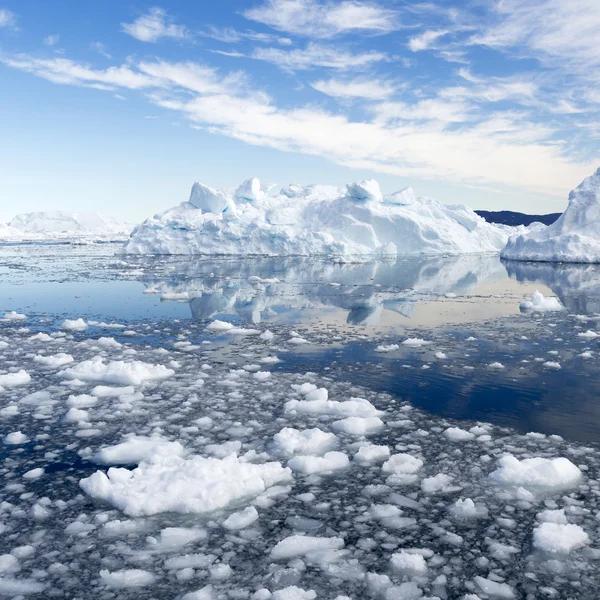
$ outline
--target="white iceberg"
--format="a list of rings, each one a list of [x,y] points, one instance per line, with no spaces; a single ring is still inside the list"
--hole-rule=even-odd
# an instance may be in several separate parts
[[[345,189],[321,185],[289,185],[275,195],[268,195],[268,186],[262,186],[256,177],[246,181],[235,190],[215,190],[197,182],[193,185],[189,201],[148,219],[135,228],[124,247],[126,254],[272,255],[399,256],[422,254],[441,255],[455,255],[464,253],[497,252],[505,245],[513,229],[488,223],[469,208],[459,205],[449,205],[424,197],[417,198],[410,187],[385,197],[376,181],[370,180],[348,184]]]
[[[132,226],[113,217],[95,212],[41,211],[42,212],[21,213],[14,217],[8,224],[0,223],[0,241],[10,241],[14,242],[27,241],[125,241],[131,232]]]
[[[501,253],[501,257],[512,260],[549,262],[600,263],[600,168],[592,176],[585,178],[581,184],[570,193],[568,206],[562,216],[553,224],[545,228],[533,229],[528,232],[510,238]]]

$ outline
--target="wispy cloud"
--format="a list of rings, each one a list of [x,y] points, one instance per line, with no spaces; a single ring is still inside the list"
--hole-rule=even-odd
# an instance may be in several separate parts
[[[60,40],[60,36],[57,34],[53,35],[49,35],[45,37],[43,41],[45,45],[49,46],[53,46],[57,44]]]
[[[164,9],[158,7],[154,7],[149,10],[148,14],[141,16],[132,23],[121,23],[122,30],[129,35],[143,42],[156,42],[163,38],[184,39],[189,36],[185,26],[177,25]]]
[[[246,40],[270,44],[277,43],[284,45],[292,45],[292,40],[288,38],[273,34],[263,33],[248,30],[244,31],[240,31],[233,28],[221,28],[210,26],[207,30],[200,35],[225,43],[238,43]]]
[[[259,90],[241,73],[223,74],[211,67],[193,62],[143,61],[98,70],[66,59],[38,59],[24,55],[9,58],[0,54],[0,60],[6,64],[58,83],[116,90],[140,90],[153,105],[181,114],[194,126],[255,145],[318,156],[345,166],[398,175],[433,178],[473,185],[505,185],[555,194],[559,194],[592,169],[593,163],[583,161],[575,162],[566,155],[565,146],[552,127],[530,122],[527,114],[509,111],[492,115],[473,112],[468,101],[451,98],[426,99],[412,102],[402,98],[397,102],[374,104],[373,118],[361,119],[308,106],[281,107],[271,98]],[[471,76],[474,85],[483,85],[478,78]]]
[[[106,46],[103,43],[99,42],[92,42],[91,44],[90,42],[90,47],[94,49],[100,54],[106,58],[108,59],[112,59],[112,57],[110,53],[106,50]]]
[[[336,46],[310,42],[306,47],[289,50],[277,48],[256,48],[251,55],[252,58],[272,63],[284,70],[291,72],[312,69],[319,67],[339,70],[356,69],[362,69],[374,64],[388,59],[386,54],[373,50],[355,53]]]
[[[419,35],[410,38],[408,42],[408,46],[412,52],[422,51],[431,48],[438,39],[448,34],[448,30],[442,29],[438,30],[429,30]]]
[[[0,27],[11,28],[16,28],[16,24],[19,17],[13,12],[5,8],[0,8]]]
[[[391,32],[399,27],[398,13],[393,10],[379,6],[375,4],[351,0],[339,2],[321,2],[317,0],[267,0],[261,5],[247,10],[243,13],[246,18],[269,25],[275,29],[292,34],[314,38],[330,38],[343,33],[354,32],[362,32],[382,34]]]
[[[371,100],[382,100],[388,98],[396,92],[397,86],[391,81],[375,79],[358,78],[349,80],[332,79],[315,81],[310,84],[313,88],[329,96],[337,98],[348,99],[357,98]]]

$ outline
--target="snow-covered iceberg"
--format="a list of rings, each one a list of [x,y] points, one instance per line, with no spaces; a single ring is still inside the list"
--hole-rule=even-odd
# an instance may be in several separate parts
[[[533,230],[510,238],[506,246],[501,253],[502,257],[510,260],[552,262],[593,263],[600,263],[600,168],[592,176],[585,178],[579,186],[570,192],[568,207],[560,218],[550,226]]]
[[[8,224],[0,223],[0,241],[76,241],[80,240],[99,241],[125,241],[130,234],[132,226],[113,217],[94,212],[44,211],[18,214]]]
[[[159,215],[150,218],[134,229],[124,248],[125,253],[138,254],[272,255],[306,255],[362,256],[387,255],[402,256],[419,254],[450,255],[480,252],[497,252],[503,247],[513,230],[488,223],[469,208],[459,205],[447,205],[425,197],[416,197],[411,187],[384,197],[377,182],[372,180],[348,184],[345,189],[321,185],[289,185],[273,196],[268,193],[269,187],[262,186],[256,177],[246,181],[235,190],[216,190],[199,183],[194,184],[189,200]]]

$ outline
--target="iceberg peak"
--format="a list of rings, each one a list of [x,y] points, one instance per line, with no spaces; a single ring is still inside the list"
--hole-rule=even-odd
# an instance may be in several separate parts
[[[600,168],[594,174],[584,179],[579,186],[570,192],[568,205],[565,211],[558,220],[548,227],[532,229],[526,233],[510,238],[501,253],[501,257],[512,260],[550,262],[599,263],[600,259]]]
[[[348,196],[355,200],[364,201],[373,201],[380,202],[384,199],[378,182],[372,179],[350,183],[346,187]]]

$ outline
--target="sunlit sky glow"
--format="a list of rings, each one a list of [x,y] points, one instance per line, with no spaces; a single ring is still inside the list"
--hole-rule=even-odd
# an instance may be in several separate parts
[[[0,221],[33,210],[97,210],[136,221],[185,200],[195,179],[216,187],[230,187],[251,176],[282,185],[292,182],[341,184],[374,176],[386,193],[412,184],[418,194],[479,208],[550,212],[563,210],[568,191],[599,166],[600,104],[600,2],[596,0],[533,0],[400,2],[362,2],[351,0],[266,0],[207,2],[184,0],[152,4],[108,0],[97,2],[30,0],[0,0],[0,159]]]

